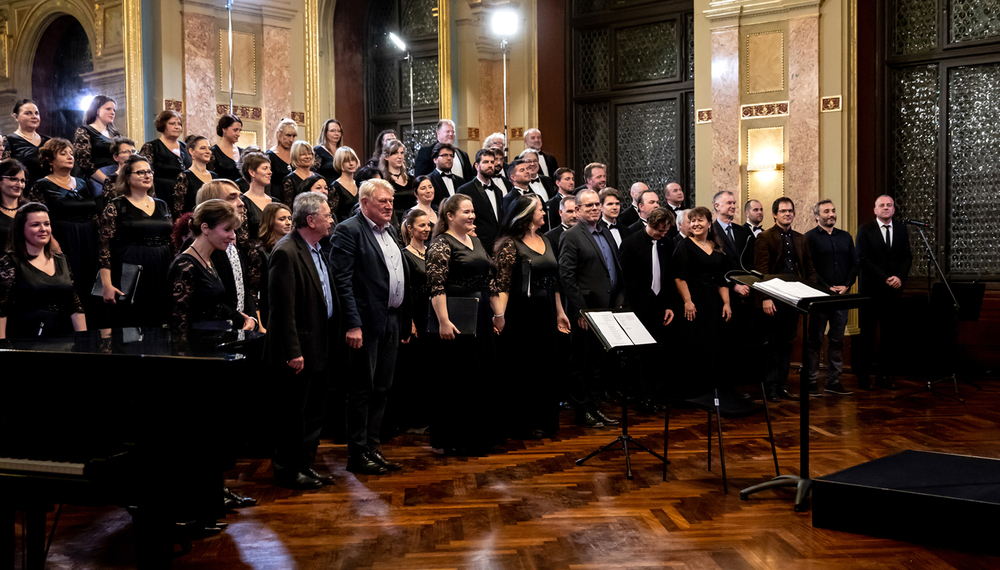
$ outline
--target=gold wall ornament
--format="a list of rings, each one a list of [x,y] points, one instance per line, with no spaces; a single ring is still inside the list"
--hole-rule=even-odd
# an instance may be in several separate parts
[[[305,140],[312,141],[316,134],[313,130],[318,128],[319,118],[319,9],[318,0],[304,0],[305,8],[304,14],[305,38],[305,110],[303,120],[299,123],[304,125],[304,134]]]
[[[712,109],[701,109],[696,111],[696,120],[697,124],[706,124],[712,122]]]
[[[94,58],[103,56],[104,36],[104,12],[103,8],[100,4],[96,3],[94,5],[95,16],[94,23],[95,27],[94,40]]]
[[[443,119],[452,119],[451,53],[450,38],[450,0],[438,0],[437,10],[438,24],[438,62],[439,84],[439,116]]]
[[[740,118],[744,120],[753,119],[789,116],[789,101],[767,103],[742,105]]]
[[[746,39],[745,67],[746,85],[746,94],[753,94],[784,91],[785,87],[784,82],[785,71],[784,50],[784,31],[773,31],[749,34]]]
[[[821,101],[821,112],[837,112],[842,110],[842,95],[835,96],[823,97]]]
[[[125,86],[127,113],[127,130],[135,140],[147,140],[144,121],[145,116],[142,55],[141,0],[124,0],[123,19],[123,34],[125,69]]]
[[[233,31],[233,94],[238,95],[244,95],[257,96],[257,88],[256,35],[252,33]],[[229,45],[227,29],[219,29],[219,62],[218,66],[219,74],[219,92],[229,94]]]

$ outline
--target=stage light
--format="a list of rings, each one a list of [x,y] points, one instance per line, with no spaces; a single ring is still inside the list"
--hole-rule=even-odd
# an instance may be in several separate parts
[[[407,51],[407,47],[404,41],[400,37],[395,34],[390,32],[389,35],[390,39],[396,46],[396,47],[402,51]]]
[[[86,94],[80,96],[78,100],[78,109],[84,113],[88,110],[91,103],[95,96],[90,94]]]
[[[511,9],[502,9],[494,12],[491,19],[491,28],[494,34],[505,38],[513,35],[517,32],[519,20],[517,12]]]

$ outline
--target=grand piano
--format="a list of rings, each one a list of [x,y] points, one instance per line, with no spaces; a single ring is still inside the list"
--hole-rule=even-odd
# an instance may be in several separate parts
[[[172,564],[177,523],[214,518],[221,502],[222,474],[232,460],[239,422],[226,406],[226,395],[259,375],[262,334],[238,331],[193,331],[188,339],[173,339],[166,328],[79,332],[72,337],[0,341],[0,373],[3,397],[0,401],[0,514],[10,523],[22,511],[26,537],[27,568],[44,568],[47,513],[57,504],[125,506],[132,515],[138,568],[169,568]],[[10,530],[0,542],[0,568],[13,564],[17,537]]]

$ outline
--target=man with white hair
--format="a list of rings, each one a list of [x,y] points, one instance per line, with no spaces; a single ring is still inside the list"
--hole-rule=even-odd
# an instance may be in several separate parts
[[[550,178],[539,173],[541,157],[538,152],[532,149],[526,149],[517,157],[527,165],[529,177],[529,187],[542,198],[543,203],[547,202],[556,192],[555,184]]]
[[[436,134],[438,143],[451,145],[455,147],[454,163],[451,170],[453,174],[464,180],[468,180],[475,175],[468,154],[456,145],[456,128],[454,122],[448,119],[440,119],[436,126]],[[414,165],[414,176],[430,174],[436,168],[432,158],[432,151],[435,144],[431,143],[422,146],[418,152]]]
[[[542,146],[542,139],[540,130],[536,128],[531,128],[524,132],[524,143],[527,148],[537,151],[540,161],[539,168],[542,175],[552,178],[558,167],[557,161],[553,155],[546,153],[541,150]]]
[[[499,168],[499,176],[506,179],[508,175],[507,170],[508,166],[506,148],[506,138],[504,134],[496,131],[485,138],[483,144],[483,148],[489,148],[499,152],[503,156],[495,163]]]

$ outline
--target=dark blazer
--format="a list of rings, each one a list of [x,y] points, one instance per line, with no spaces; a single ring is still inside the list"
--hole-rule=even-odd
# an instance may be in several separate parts
[[[641,232],[645,232],[646,225],[643,220],[639,219],[639,220],[627,227],[630,235]],[[665,237],[670,237],[669,235]]]
[[[540,162],[544,162],[546,166],[548,172],[547,176],[551,178],[554,176],[555,172],[558,168],[558,164],[556,158],[552,155],[539,150],[537,152],[539,156]],[[540,174],[545,174],[540,169]]]
[[[628,227],[630,227],[640,220],[640,217],[635,207],[630,205],[631,206],[623,206],[618,219],[618,222]]]
[[[545,191],[546,195],[550,198],[555,195],[558,191],[553,180],[553,179],[540,174],[538,179],[542,186]]]
[[[753,225],[748,222],[746,222],[741,226],[747,229],[753,236]]]
[[[616,227],[619,231],[623,243],[628,236],[632,233],[630,228],[628,225],[621,223],[620,219],[616,221]],[[611,233],[608,225],[602,217],[599,221],[598,224],[606,228],[609,228],[609,234]],[[614,239],[612,235],[612,240]]]
[[[600,231],[611,247],[618,277],[618,290],[613,291],[611,287],[610,273],[605,265],[600,249],[587,224],[581,221],[562,234],[559,252],[560,276],[563,294],[567,300],[569,309],[568,315],[572,321],[580,317],[582,310],[613,308],[621,307],[623,301],[622,284],[624,279],[618,259],[618,248],[607,227],[598,225]]]
[[[342,313],[344,331],[354,328],[361,328],[365,337],[378,337],[385,329],[389,316],[388,302],[389,298],[389,276],[381,248],[372,232],[364,215],[358,214],[337,225],[331,239],[331,250],[329,260]],[[397,250],[404,275],[404,299],[400,307],[402,315],[401,323],[410,323],[408,287],[406,269],[398,243],[399,237],[394,227],[389,225],[387,229]],[[401,338],[408,338],[409,330],[401,329]]]
[[[759,235],[754,245],[755,251],[755,268],[758,272],[768,275],[780,274],[784,273],[783,263],[780,257],[782,247],[781,228],[776,224]],[[807,241],[802,233],[792,231],[792,239],[796,252],[796,261],[800,279],[807,284],[816,285],[816,275]]]
[[[326,263],[331,289],[333,307],[332,318],[327,319],[321,282],[307,244],[295,229],[276,243],[269,260],[268,281],[269,315],[268,322],[268,333],[265,338],[264,351],[266,361],[274,366],[285,367],[288,360],[302,356],[307,370],[326,370],[333,345],[342,335],[339,320],[341,312],[336,284],[330,266]]]
[[[513,206],[514,202],[522,195],[520,190],[515,187],[512,191],[508,192],[503,198],[503,209],[505,213],[510,211]],[[533,191],[529,191],[533,193]]]
[[[713,223],[713,231],[720,236],[723,246],[723,250],[732,269],[744,269],[748,271],[753,270],[755,265],[755,243],[756,239],[750,231],[743,225],[732,224],[733,233],[735,240],[735,244],[732,243],[724,232],[720,223],[716,219]]]
[[[553,246],[555,255],[558,259],[560,251],[560,243],[561,237],[566,230],[560,221],[553,229],[545,233],[543,237],[547,238],[550,244]]]
[[[514,190],[514,185],[510,180],[505,177],[500,176],[496,176],[491,179],[494,184],[502,184],[501,193],[505,196]]]
[[[436,168],[432,158],[432,150],[437,141],[423,145],[418,152],[414,165],[414,177],[429,174]],[[455,162],[460,161],[462,170],[463,177],[470,180],[476,173],[470,161],[469,156],[466,152],[456,147],[456,151]]]
[[[545,205],[547,217],[548,227],[553,230],[561,226],[560,205],[563,196],[557,189],[554,195],[548,200]]]
[[[889,277],[894,276],[905,282],[912,265],[912,255],[908,232],[906,226],[895,219],[892,224],[893,231],[891,252],[886,246],[884,236],[877,219],[859,226],[856,237],[856,246],[861,267],[859,285],[860,293],[866,295],[900,294],[902,289],[896,290],[884,283]]]
[[[444,181],[443,175],[436,168],[428,175],[435,191],[435,195],[431,205],[436,210],[439,204],[451,196]],[[467,181],[461,177],[454,175],[452,182],[455,193],[458,193],[458,189]]]
[[[504,214],[503,199],[499,190],[494,189],[495,196],[499,212],[499,219],[495,213],[478,177],[458,188],[458,192],[467,195],[471,198],[476,216],[475,222],[477,235],[489,255],[492,257],[493,245],[499,231],[499,226]]]
[[[668,308],[673,310],[677,300],[672,265],[674,246],[672,239],[665,237],[657,241],[657,251],[659,260],[661,289],[659,294],[654,294],[651,288],[652,282],[652,257],[651,253],[653,241],[645,230],[632,234],[624,240],[619,251],[622,270],[625,280],[625,303],[645,323],[662,325],[664,313]]]
[[[226,292],[226,301],[227,305],[234,308],[238,307],[236,285],[233,269],[225,250],[214,250],[210,257],[212,263],[216,269],[219,277],[223,284]],[[248,266],[250,262],[244,253],[239,252],[240,263],[243,273],[242,278],[244,289],[244,314],[256,318],[256,301],[248,288]]]

